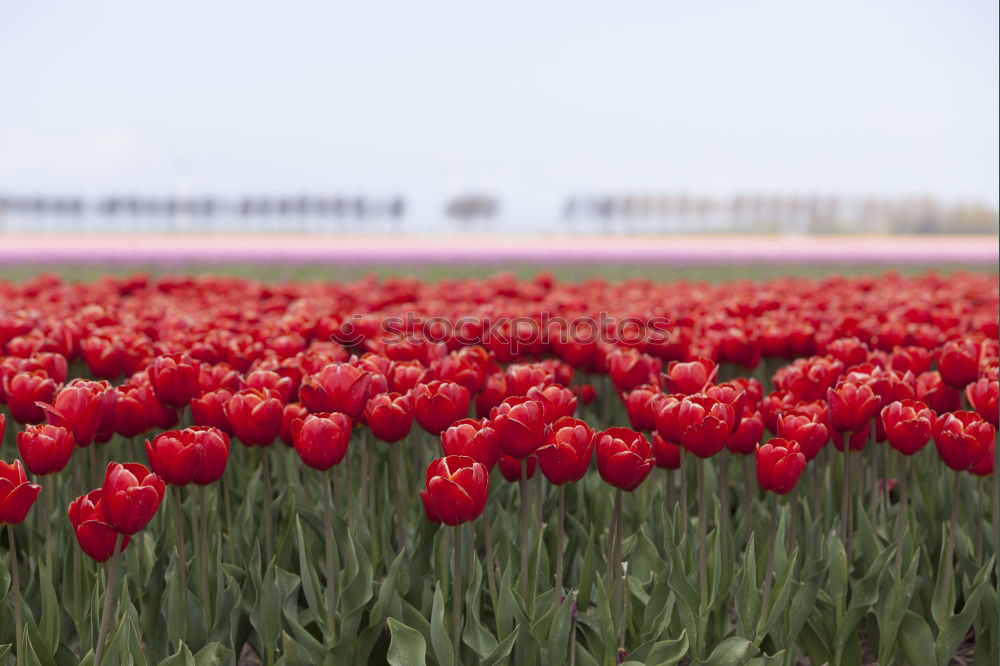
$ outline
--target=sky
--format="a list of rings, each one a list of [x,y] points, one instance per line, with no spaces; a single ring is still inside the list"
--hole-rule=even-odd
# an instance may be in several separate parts
[[[443,197],[465,192],[493,192],[527,213],[558,205],[572,194],[619,193],[929,195],[948,201],[999,202],[998,3],[994,0],[741,1],[519,2],[269,2],[237,1],[144,3],[67,1],[2,3],[0,18],[0,193],[276,195],[303,192],[401,193],[429,210]]]

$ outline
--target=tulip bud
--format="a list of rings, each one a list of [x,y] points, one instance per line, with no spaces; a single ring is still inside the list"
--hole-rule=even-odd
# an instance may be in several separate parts
[[[270,446],[279,435],[283,410],[283,406],[279,398],[274,394],[253,389],[244,389],[234,395],[226,405],[226,416],[237,438],[246,446]]]
[[[104,562],[112,556],[119,533],[109,523],[104,509],[103,494],[100,488],[75,499],[68,508],[68,514],[77,542],[85,554],[98,562]],[[120,546],[119,553],[125,550],[131,537],[125,535]]]
[[[415,419],[424,430],[433,435],[437,435],[456,421],[467,417],[470,400],[470,394],[466,388],[458,384],[437,380],[416,386],[411,393],[410,405]]]
[[[368,399],[371,380],[371,373],[364,369],[347,363],[330,363],[322,368],[318,374],[305,377],[299,389],[299,396],[302,403],[312,412],[338,412],[346,415],[353,420],[361,417]]]
[[[830,422],[833,429],[842,432],[857,432],[866,428],[879,408],[880,400],[870,385],[851,382],[842,382],[835,388],[828,389],[827,394]]]
[[[956,411],[939,417],[935,426],[934,439],[939,455],[947,466],[957,471],[968,470],[975,466],[988,451],[994,440],[996,430],[977,413],[968,411]]]
[[[819,453],[829,440],[829,430],[823,421],[815,414],[803,409],[793,409],[783,413],[778,417],[777,434],[780,438],[796,442],[807,462],[813,460]]]
[[[667,371],[663,377],[663,385],[665,392],[677,394],[693,394],[701,392],[715,381],[719,369],[715,362],[707,358],[700,357],[695,360],[688,362],[672,361],[668,366]]]
[[[446,456],[458,455],[470,457],[484,465],[490,470],[495,466],[500,456],[500,451],[497,432],[490,421],[486,419],[464,419],[457,421],[441,433],[442,448]]]
[[[485,466],[466,456],[447,456],[433,460],[426,470],[426,494],[438,520],[447,525],[454,526],[474,520],[483,512],[488,494],[489,482],[489,472]]]
[[[304,420],[295,420],[292,424],[292,432],[295,449],[305,464],[312,468],[325,471],[338,464],[342,461],[347,452],[352,430],[351,419],[344,414],[335,412],[308,415]]]
[[[595,433],[584,421],[570,417],[562,417],[553,423],[546,433],[544,444],[536,450],[539,466],[550,483],[557,485],[578,481],[585,475],[590,465],[595,444]]]
[[[165,493],[165,487],[163,479],[139,463],[119,463],[113,462],[108,464],[101,492],[107,522],[117,531],[128,535],[132,535],[142,530],[154,516],[159,507]]]
[[[806,459],[797,442],[779,438],[774,438],[756,448],[756,472],[759,485],[764,489],[780,494],[787,494],[793,489],[806,465]]]
[[[651,445],[654,457],[654,463],[658,468],[675,470],[680,468],[680,462],[681,447],[667,441],[662,438],[659,433],[654,431],[652,434]]]
[[[641,484],[651,470],[654,463],[651,447],[643,435],[627,428],[615,427],[601,432],[597,437],[597,452],[598,470],[603,480],[610,485],[625,491],[633,491]]]
[[[717,401],[704,395],[685,396],[676,407],[677,430],[680,445],[688,451],[701,458],[709,458],[723,449],[730,437],[735,412],[731,405]]]
[[[1000,427],[1000,389],[1000,382],[983,377],[966,387],[966,396],[973,409],[996,428]]]
[[[186,354],[169,354],[156,357],[147,369],[148,376],[156,398],[162,403],[167,406],[176,408],[186,406],[200,391],[199,379],[200,363]]]
[[[61,471],[68,464],[75,447],[73,438],[69,431],[62,427],[45,424],[26,426],[24,431],[17,433],[17,446],[25,465],[31,473],[37,476],[42,476]],[[4,417],[0,414],[0,426]]]
[[[517,458],[525,458],[532,454],[543,442],[545,435],[544,411],[541,403],[526,397],[511,397],[506,399],[491,412],[491,420],[496,430],[501,451],[505,454]]]
[[[14,460],[11,464],[0,459],[0,524],[17,524],[24,521],[31,507],[41,490],[39,485],[29,483],[23,467],[19,460]]]
[[[374,436],[381,441],[389,443],[399,442],[407,436],[411,429],[413,419],[410,407],[410,401],[408,396],[397,393],[383,393],[368,399],[364,414],[365,420]]]
[[[890,446],[905,455],[912,455],[921,449],[930,441],[936,421],[936,414],[923,403],[915,400],[904,400],[892,402],[881,410],[881,422],[885,431]]]

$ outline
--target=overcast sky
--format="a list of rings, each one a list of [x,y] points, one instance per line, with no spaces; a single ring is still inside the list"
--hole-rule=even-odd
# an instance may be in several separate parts
[[[397,193],[425,200],[467,190],[487,190],[519,202],[557,201],[571,193],[642,192],[929,195],[998,204],[998,170],[998,9],[996,0],[803,1],[447,2],[274,2],[179,0],[163,2],[6,2],[0,10],[0,192],[278,194],[298,191]]]

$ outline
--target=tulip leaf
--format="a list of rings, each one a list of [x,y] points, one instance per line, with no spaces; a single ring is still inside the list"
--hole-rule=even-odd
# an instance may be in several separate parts
[[[304,597],[308,608],[317,619],[325,617],[325,604],[323,600],[323,595],[320,591],[315,570],[310,553],[306,546],[304,534],[299,516],[295,516],[295,524],[298,554],[299,573]],[[326,624],[320,620],[318,624],[325,629]]]
[[[444,601],[440,583],[438,583],[434,593],[430,624],[431,628],[431,640],[435,656],[439,664],[443,666],[450,666],[456,662],[450,635],[444,617]],[[451,584],[458,584],[456,580]]]
[[[850,603],[838,627],[835,641],[835,645],[844,647],[850,638],[857,638],[856,629],[862,618],[879,599],[879,582],[882,572],[894,550],[890,547],[883,550],[876,558],[863,577],[852,586]]]
[[[972,623],[982,598],[988,588],[989,584],[980,573],[977,577],[978,583],[969,595],[961,611],[951,616],[946,620],[937,637],[935,650],[939,666],[946,666],[966,635]],[[992,561],[983,568],[983,572],[988,572],[992,567]]]
[[[571,633],[573,623],[572,614],[574,602],[572,594],[568,593],[565,597],[559,607],[550,625],[548,637],[546,641],[548,662],[549,666],[562,666],[568,658],[568,649],[570,640],[575,640]]]
[[[472,579],[469,587],[465,594],[465,627],[463,635],[463,642],[471,648],[482,659],[491,653],[496,647],[498,643],[496,639],[482,623],[480,616],[483,571],[477,557],[473,555],[471,567],[472,571]]]
[[[751,658],[755,656],[759,650],[749,640],[739,637],[730,637],[721,642],[712,652],[707,659],[697,662],[700,666],[740,666],[749,662]]]
[[[907,662],[913,666],[937,666],[935,642],[930,626],[923,618],[908,610],[901,621],[899,632],[899,642]]]
[[[740,635],[746,637],[754,635],[758,623],[761,604],[760,589],[757,580],[757,573],[755,536],[751,534],[747,546],[739,584],[735,596],[735,604],[738,630]]]
[[[196,666],[221,666],[232,662],[233,658],[233,651],[218,642],[210,642],[203,647],[194,655],[194,659]]]
[[[197,666],[192,652],[185,643],[181,640],[179,650],[160,662],[160,666]]]
[[[686,632],[682,631],[678,638],[670,640],[652,641],[638,647],[628,655],[630,660],[634,663],[647,664],[654,664],[658,666],[672,666],[682,660],[687,654],[689,649]]]
[[[762,617],[758,626],[755,636],[755,642],[758,643],[774,630],[783,617],[788,606],[788,601],[794,585],[793,576],[799,557],[799,550],[796,548],[791,557],[786,561],[783,569],[774,584],[770,606],[766,617]]]
[[[391,640],[387,655],[387,661],[390,666],[424,666],[426,662],[426,643],[421,633],[393,618],[389,618],[387,622],[391,636]]]
[[[510,655],[511,651],[515,644],[518,636],[519,627],[515,627],[511,633],[498,643],[497,647],[488,655],[482,661],[482,666],[494,666],[501,663]]]
[[[39,579],[41,602],[41,615],[39,629],[45,644],[53,648],[58,646],[61,632],[60,615],[60,607],[52,581],[51,574],[45,569],[45,563],[40,563],[39,568],[40,572]]]

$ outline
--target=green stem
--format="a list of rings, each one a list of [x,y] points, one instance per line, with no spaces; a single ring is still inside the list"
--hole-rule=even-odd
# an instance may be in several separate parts
[[[336,628],[335,605],[334,535],[333,526],[333,506],[331,488],[332,479],[329,474],[325,474],[322,482],[323,496],[324,524],[326,581],[326,594],[327,628],[330,640],[334,641]]]
[[[679,469],[680,479],[680,492],[681,520],[683,527],[683,534],[687,532],[689,524],[687,483],[686,466],[687,452],[682,448],[680,451],[680,465]]]
[[[487,576],[492,605],[495,615],[498,605],[498,596],[495,578],[495,568],[493,552],[494,548],[491,524],[490,526],[489,516],[484,513],[481,523],[484,529],[486,555],[485,559],[487,571]]]
[[[951,586],[953,575],[953,558],[955,543],[956,528],[958,515],[960,482],[961,478],[960,476],[961,472],[956,471],[954,478],[954,485],[952,497],[952,509],[949,524],[949,528],[944,557],[945,570],[943,575],[944,579],[944,587],[941,604],[950,604],[949,599],[951,592]],[[946,607],[941,615],[944,616],[950,615],[952,608]]]
[[[25,634],[23,630],[22,606],[18,560],[13,524],[7,524],[11,570],[11,576],[15,621],[15,640],[16,662],[18,666],[22,666],[25,662],[24,647]]]
[[[101,666],[106,640],[110,629],[117,576],[118,565],[123,535],[117,534],[115,541],[114,550],[107,571],[107,579],[104,603],[97,642],[95,647],[94,666]]]
[[[454,530],[454,565],[452,589],[452,620],[453,650],[456,666],[462,663],[460,656],[461,634],[462,593],[464,588],[462,569],[462,551],[464,544],[462,526],[458,525]]]
[[[274,553],[274,542],[272,510],[273,496],[270,465],[269,458],[269,451],[270,447],[260,447],[262,462],[263,489],[262,502],[263,523],[265,534],[265,557],[266,559],[265,568],[268,566]]]
[[[696,466],[699,503],[698,535],[699,549],[699,574],[700,606],[703,610],[708,608],[709,602],[708,572],[707,563],[707,529],[708,509],[706,500],[705,477],[705,459],[699,458]]]
[[[208,618],[212,618],[210,591],[208,573],[208,565],[211,554],[208,538],[208,505],[206,497],[206,489],[203,485],[196,488],[199,510],[195,522],[200,531],[195,540],[199,547],[196,556],[198,560],[198,572],[199,592]]]
[[[560,485],[558,491],[558,507],[557,530],[556,555],[556,565],[555,584],[557,594],[554,595],[554,602],[558,605],[563,588],[563,553],[565,537],[565,485]]]
[[[185,531],[180,492],[178,486],[171,486],[171,493],[173,500],[173,506],[175,522],[175,530],[176,544],[178,559],[178,572],[180,579],[180,586],[186,596],[187,584],[187,563],[184,531]]]
[[[852,524],[851,477],[850,433],[846,433],[845,437],[844,458],[844,475],[842,493],[841,520],[842,538],[845,542],[845,547],[849,572],[853,561],[853,528]]]
[[[798,512],[799,496],[799,484],[796,484],[791,494],[790,501],[791,506],[787,548],[789,553],[795,548],[797,535]]]
[[[623,590],[623,570],[621,558],[622,524],[622,504],[623,492],[620,488],[616,488],[614,507],[614,520],[615,528],[612,564],[614,591],[614,616],[616,624],[616,634],[619,638],[619,647],[622,643],[622,633],[624,625]]]
[[[521,478],[519,484],[521,508],[520,571],[520,584],[522,596],[527,600],[528,588],[528,528],[530,512],[529,510],[528,491],[527,464],[527,460],[521,460]]]
[[[909,457],[904,455],[900,462],[901,466],[900,477],[900,499],[896,530],[896,556],[895,571],[897,580],[901,579],[902,567],[902,562],[904,555],[904,546],[905,532],[904,527],[907,523],[908,505],[908,491]]]
[[[742,456],[743,488],[744,505],[745,509],[744,543],[748,542],[753,529],[753,500],[755,487],[752,480],[751,461],[749,455]]]
[[[772,494],[770,505],[770,521],[764,583],[762,596],[761,617],[762,621],[766,620],[768,615],[773,577],[773,573],[778,524],[779,520],[779,508],[777,502],[777,495]]]
[[[400,447],[400,443],[390,444],[390,457],[391,473],[395,477],[397,485],[395,495],[395,513],[396,545],[399,550],[406,550],[406,534],[404,520],[405,509],[404,504],[405,490],[404,486],[406,479]]]

